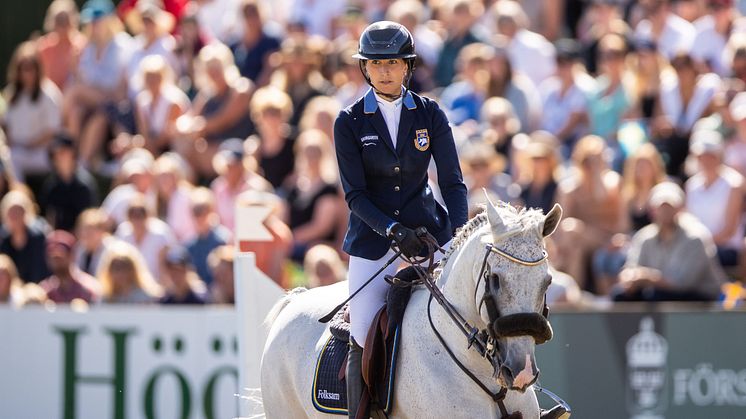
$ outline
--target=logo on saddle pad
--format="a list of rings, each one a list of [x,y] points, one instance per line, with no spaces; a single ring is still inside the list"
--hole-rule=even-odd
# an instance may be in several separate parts
[[[425,151],[429,148],[430,140],[429,135],[427,129],[417,129],[416,132],[416,137],[414,140],[415,147],[420,151]]]
[[[318,393],[318,398],[321,399],[331,400],[335,400],[339,401],[340,399],[340,395],[341,394],[328,392],[327,390],[319,390]]]

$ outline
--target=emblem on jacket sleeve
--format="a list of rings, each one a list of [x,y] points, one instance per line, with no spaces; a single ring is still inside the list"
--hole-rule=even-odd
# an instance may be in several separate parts
[[[430,140],[427,129],[420,129],[416,131],[416,137],[414,140],[415,147],[420,151],[425,151],[429,148]]]

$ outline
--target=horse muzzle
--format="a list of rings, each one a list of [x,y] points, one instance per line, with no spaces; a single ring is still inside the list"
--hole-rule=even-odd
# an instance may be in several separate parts
[[[544,316],[538,313],[518,313],[499,317],[492,322],[490,326],[494,335],[499,338],[527,336],[532,336],[537,345],[542,344],[552,339],[553,333],[550,323]]]

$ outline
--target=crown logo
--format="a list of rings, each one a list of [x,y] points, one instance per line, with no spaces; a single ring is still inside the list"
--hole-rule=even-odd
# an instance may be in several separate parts
[[[646,317],[641,320],[639,332],[630,338],[626,346],[627,358],[629,367],[660,367],[665,365],[668,349],[668,345],[665,339],[654,331],[654,323],[652,317]]]

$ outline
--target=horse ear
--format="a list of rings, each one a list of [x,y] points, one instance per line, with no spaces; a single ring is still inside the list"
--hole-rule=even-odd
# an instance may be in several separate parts
[[[553,233],[556,229],[561,219],[563,211],[561,206],[555,203],[553,207],[550,211],[545,217],[542,229],[542,236],[547,237]]]
[[[492,231],[495,236],[499,236],[506,231],[506,226],[502,218],[498,212],[494,204],[490,200],[486,193],[487,198],[488,202],[487,207],[487,212],[488,218],[490,225]]]

